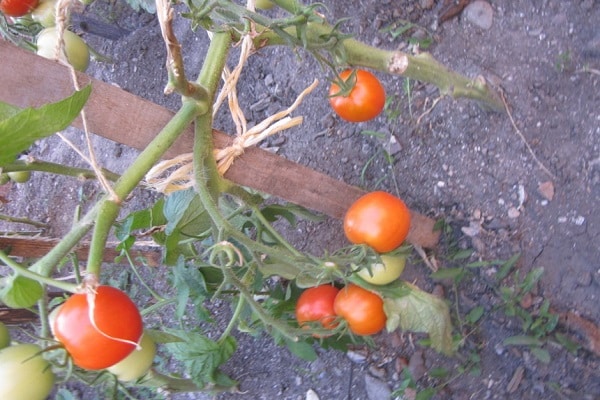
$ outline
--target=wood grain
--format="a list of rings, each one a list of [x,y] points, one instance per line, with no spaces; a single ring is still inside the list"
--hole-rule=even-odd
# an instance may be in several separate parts
[[[247,186],[338,219],[342,218],[349,205],[364,193],[361,189],[334,179],[326,175],[258,148],[249,148],[234,163],[225,176],[238,184]],[[93,90],[85,109],[89,128],[93,133],[137,149],[143,149],[169,120],[173,114],[170,110],[122,90],[115,86],[92,78],[84,74],[78,74],[81,84],[92,83]],[[36,107],[48,102],[57,101],[72,93],[72,82],[67,68],[55,62],[47,60],[0,40],[0,100],[21,107]],[[413,221],[407,241],[427,248],[436,247],[440,234],[433,229],[435,221],[412,210]],[[166,153],[167,158],[192,151],[193,133],[189,128]],[[224,132],[213,131],[216,147],[224,147],[231,139]],[[81,129],[82,124],[78,118],[73,125]]]

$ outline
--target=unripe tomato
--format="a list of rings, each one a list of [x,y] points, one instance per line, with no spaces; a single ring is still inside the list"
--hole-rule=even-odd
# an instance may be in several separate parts
[[[334,304],[335,313],[343,318],[347,323],[350,330],[357,335],[372,335],[381,331],[385,326],[387,318],[383,308],[383,300],[378,295],[359,286],[353,284],[349,284],[340,290],[335,299]]]
[[[339,289],[331,285],[321,285],[304,290],[298,299],[295,311],[296,318],[300,327],[304,324],[318,322],[326,329],[332,329],[337,326],[336,320],[336,314],[333,307],[334,300],[339,291]]]
[[[256,0],[255,5],[256,9],[260,9],[265,10],[271,9],[274,7],[274,3],[270,0]]]
[[[398,279],[404,270],[406,262],[406,257],[403,255],[385,255],[380,255],[382,263],[378,263],[374,262],[370,264],[370,269],[365,267],[360,269],[356,272],[363,280],[374,285],[386,285]]]
[[[374,118],[381,113],[385,105],[385,90],[376,76],[365,70],[358,69],[355,75],[355,82],[351,82],[352,70],[346,70],[340,73],[340,78],[351,87],[349,93],[344,93],[344,89],[335,83],[330,84],[329,97],[330,104],[334,111],[342,118],[350,122],[362,122],[370,120]]]
[[[32,344],[19,344],[5,348],[0,351],[0,399],[21,400],[43,400],[47,398],[51,391],[54,384],[55,378],[49,363],[39,354],[42,350],[39,346]]]
[[[89,50],[87,44],[78,35],[65,29],[64,36],[66,59],[62,51],[59,57],[60,62],[64,64],[71,64],[77,70],[83,72],[86,70],[89,64],[90,56]],[[49,27],[41,31],[37,38],[37,54],[48,59],[55,59],[56,55],[56,48],[59,40],[58,31],[56,27]]]
[[[348,210],[344,218],[344,229],[346,236],[352,244],[367,244],[380,253],[390,252],[400,246],[407,236],[410,228],[410,211],[402,200],[388,193],[381,191],[376,191],[365,194],[353,203]]]
[[[10,344],[11,339],[10,337],[10,333],[8,329],[4,323],[0,322],[0,350],[6,347]]]
[[[120,381],[135,381],[144,375],[151,368],[156,352],[156,345],[153,339],[148,334],[144,334],[141,339],[139,346],[141,347],[135,350],[124,359],[111,367],[107,368],[107,370],[117,376]]]
[[[25,15],[35,9],[38,4],[38,0],[0,0],[0,10],[4,15],[12,17],[20,17]]]
[[[92,306],[92,297],[84,293],[73,295],[62,304],[54,322],[54,334],[57,340],[61,342],[72,358],[75,365],[85,369],[94,370],[105,369],[119,362],[129,355],[135,348],[143,333],[143,325],[141,316],[136,306],[126,294],[120,290],[109,286],[100,286],[96,289],[95,302]]]
[[[31,174],[31,171],[13,171],[7,173],[8,177],[13,181],[17,183],[23,183],[27,182],[30,178]]]
[[[44,28],[56,26],[56,10],[57,0],[42,0],[36,8],[31,12],[31,16],[33,20],[41,24]]]

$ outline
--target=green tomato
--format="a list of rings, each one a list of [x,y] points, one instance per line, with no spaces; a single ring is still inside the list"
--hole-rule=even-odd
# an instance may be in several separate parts
[[[81,38],[71,31],[65,30],[64,36],[66,60],[64,54],[59,55],[59,60],[63,63],[69,63],[77,70],[83,72],[86,70],[89,64],[90,54],[88,46]],[[37,38],[37,54],[48,59],[55,59],[56,51],[56,47],[59,40],[58,31],[56,27],[49,27],[41,31]]]
[[[13,181],[17,183],[24,183],[28,181],[30,179],[31,173],[30,171],[13,171],[7,173],[8,177]]]
[[[405,268],[406,258],[404,255],[385,255],[380,255],[382,263],[371,263],[370,269],[365,267],[360,269],[356,272],[363,280],[374,285],[385,285],[394,281],[399,278]]]
[[[111,367],[107,368],[107,370],[117,376],[120,381],[134,381],[145,375],[152,365],[156,351],[156,345],[152,338],[147,334],[143,334],[139,344],[140,348],[135,350],[124,359]]]
[[[4,323],[0,322],[0,350],[6,347],[10,344],[10,333],[8,329]]]
[[[31,16],[33,20],[41,24],[44,28],[56,26],[56,10],[57,0],[42,0],[36,8],[31,12]]]
[[[274,5],[271,0],[256,0],[255,5],[256,9],[268,10],[274,7]]]
[[[51,391],[55,381],[55,377],[48,362],[39,353],[43,350],[35,344],[18,344],[0,350],[0,399],[23,400],[43,400],[47,398]]]

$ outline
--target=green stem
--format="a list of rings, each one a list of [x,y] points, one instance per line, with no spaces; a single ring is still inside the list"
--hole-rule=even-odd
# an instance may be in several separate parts
[[[2,220],[14,223],[20,223],[34,226],[40,228],[48,228],[48,225],[40,222],[34,221],[28,218],[13,217],[8,215],[2,214],[0,214],[0,220]]]
[[[203,391],[218,392],[234,392],[238,390],[234,387],[223,386],[216,384],[208,384],[204,387],[199,386],[189,379],[177,378],[159,373],[158,371],[151,369],[137,385],[144,387],[159,388],[168,392],[199,392]]]
[[[77,289],[77,285],[65,282],[55,280],[37,273],[20,265],[12,260],[10,257],[0,250],[0,261],[4,262],[6,266],[10,267],[17,274],[22,276],[39,282],[40,283],[52,286],[68,292],[75,293]]]
[[[252,208],[255,214],[264,227],[269,233],[278,243],[282,245],[295,256],[299,257],[303,257],[303,254],[301,253],[278,233],[265,217],[259,208],[254,205]]]
[[[94,228],[87,267],[87,273],[99,276],[102,262],[102,257],[109,232],[120,211],[121,201],[127,197],[136,187],[150,169],[162,156],[197,115],[199,111],[197,103],[186,99],[181,108],[167,124],[140,154],[115,184],[113,190],[117,198],[104,197],[99,204],[97,221]]]
[[[345,57],[343,61],[351,66],[371,68],[387,73],[430,83],[438,87],[442,95],[449,95],[455,98],[463,97],[479,101],[495,111],[504,111],[505,107],[500,95],[493,90],[481,76],[474,79],[470,79],[449,69],[437,61],[428,53],[413,55],[399,51],[393,51],[376,48],[351,38],[340,38],[341,52]],[[330,24],[309,22],[306,26],[307,49],[319,48],[323,41],[328,41],[335,35],[339,35]],[[254,41],[257,48],[269,45],[289,45],[289,41],[272,31],[266,30],[261,34],[257,36]],[[291,36],[297,36],[297,27],[288,27],[284,29]]]
[[[237,299],[236,307],[230,320],[227,326],[219,338],[218,342],[221,343],[230,335],[237,322],[240,317],[240,315],[244,308],[245,300],[244,296],[239,295]]]
[[[94,171],[87,169],[67,166],[50,162],[34,159],[32,160],[29,159],[25,160],[20,160],[2,167],[2,172],[23,171],[36,171],[45,172],[85,179],[95,179],[96,175]],[[116,181],[119,177],[119,175],[103,168],[102,171],[103,175],[110,181]]]

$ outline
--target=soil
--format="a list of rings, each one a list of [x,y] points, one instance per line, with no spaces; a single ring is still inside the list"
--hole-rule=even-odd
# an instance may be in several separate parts
[[[349,0],[328,2],[326,13],[331,22],[349,16],[342,26],[365,42],[384,48],[409,50],[408,38],[431,35],[434,43],[426,50],[451,69],[470,77],[481,75],[504,93],[509,113],[489,113],[473,101],[439,97],[435,87],[411,80],[408,94],[404,78],[378,74],[393,100],[389,113],[367,123],[347,124],[329,110],[326,98],[328,72],[302,50],[295,53],[286,48],[265,49],[250,58],[239,87],[240,103],[252,124],[289,105],[316,76],[322,84],[294,113],[306,117],[303,124],[263,143],[281,155],[353,185],[399,193],[411,208],[449,223],[440,247],[431,251],[441,268],[458,265],[447,258],[452,247],[475,250],[469,261],[506,260],[518,253],[517,271],[504,282],[508,286],[519,284],[527,272],[543,267],[542,278],[521,305],[534,315],[546,299],[562,318],[557,330],[583,345],[575,354],[553,343],[544,344],[552,359],[547,364],[537,359],[530,346],[504,346],[505,338],[523,334],[520,322],[502,310],[500,296],[486,283],[498,270],[493,266],[474,270],[456,287],[449,280],[435,281],[429,277],[430,271],[415,252],[405,277],[426,290],[443,294],[463,317],[478,304],[484,307],[485,315],[475,327],[463,332],[465,344],[457,357],[446,358],[417,343],[422,337],[400,332],[379,334],[374,348],[361,348],[349,354],[320,349],[317,362],[302,361],[268,339],[239,335],[239,349],[223,370],[239,381],[241,393],[217,395],[218,399],[303,399],[311,389],[322,399],[385,399],[403,383],[402,369],[408,368],[420,389],[443,384],[433,399],[600,399],[600,365],[597,326],[600,322],[600,215],[597,208],[600,195],[600,4],[593,0],[538,0],[490,1],[494,20],[487,30],[463,13],[438,23],[445,2],[406,0],[363,1]],[[89,74],[174,110],[180,105],[178,96],[165,96],[164,46],[155,16],[141,11],[135,12],[122,3],[99,0],[85,10],[84,15],[127,31],[115,41],[85,32],[83,36],[96,50],[111,57],[112,63],[93,62]],[[36,174],[28,184],[11,187],[3,213],[33,216],[50,224],[49,236],[59,236],[70,228],[73,207],[81,201],[87,205],[99,192],[96,184]],[[346,244],[337,220],[302,224],[285,232],[297,247],[318,255]],[[174,29],[183,46],[188,74],[199,69],[209,40],[203,31],[193,32],[184,18],[177,17]],[[108,168],[120,172],[135,158],[136,151],[97,137],[95,144],[99,160]],[[84,164],[55,137],[37,144],[31,151],[36,157],[51,161]],[[395,38],[383,28],[406,19],[417,27]],[[477,361],[455,380],[435,378],[435,368],[445,368],[455,376],[471,361]],[[146,204],[155,197],[151,192],[139,191],[130,207]],[[228,132],[235,130],[224,112],[216,119],[215,127]],[[173,398],[205,399],[210,395],[194,393]],[[24,230],[28,227],[2,224],[3,229]],[[71,129],[66,134],[78,141],[79,132]],[[414,392],[406,390],[403,399],[414,399]],[[102,397],[96,393],[87,393],[86,397]]]

